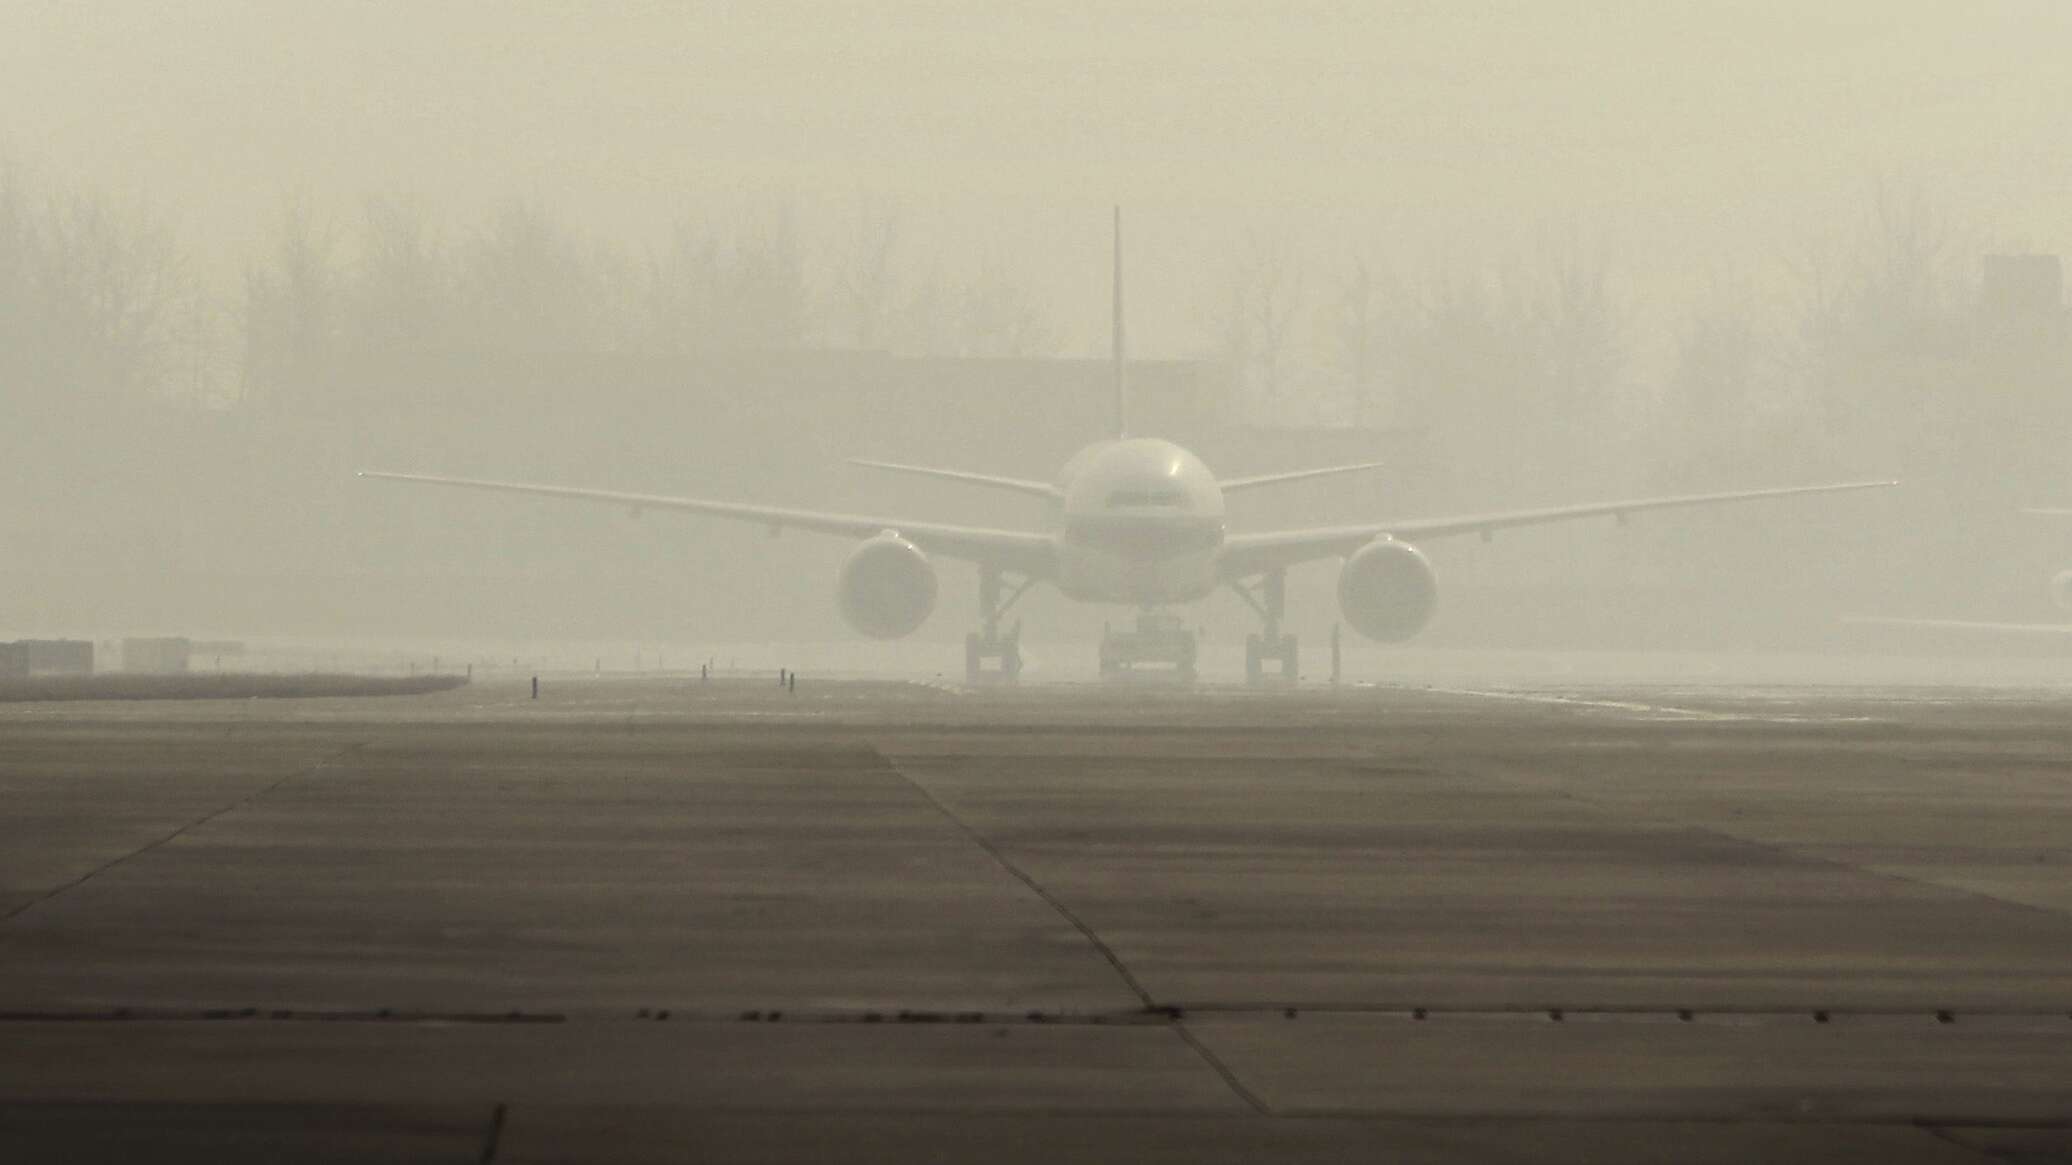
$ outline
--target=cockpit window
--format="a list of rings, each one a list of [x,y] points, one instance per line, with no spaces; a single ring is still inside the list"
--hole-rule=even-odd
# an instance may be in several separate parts
[[[1185,508],[1189,499],[1183,489],[1164,487],[1126,487],[1112,491],[1106,505],[1111,509],[1142,507],[1156,507]]]

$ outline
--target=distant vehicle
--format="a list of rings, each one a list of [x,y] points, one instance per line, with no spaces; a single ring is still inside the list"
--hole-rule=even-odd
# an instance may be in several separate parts
[[[1203,598],[1219,587],[1231,587],[1261,618],[1261,630],[1247,639],[1246,676],[1257,683],[1272,662],[1291,680],[1299,673],[1297,638],[1282,629],[1287,568],[1315,559],[1342,558],[1337,590],[1343,616],[1360,634],[1383,643],[1407,640],[1428,623],[1437,607],[1437,576],[1416,544],[1426,540],[1598,516],[1624,517],[1634,512],[1891,486],[1886,480],[1648,498],[1398,521],[1380,521],[1255,533],[1226,530],[1226,495],[1288,482],[1373,469],[1376,463],[1345,465],[1219,480],[1193,453],[1169,441],[1128,433],[1120,219],[1116,214],[1113,308],[1114,420],[1112,437],[1084,447],[1065,464],[1054,483],[942,468],[864,461],[868,467],[1041,497],[1050,503],[1050,528],[1039,533],[552,485],[369,471],[363,477],[609,503],[640,510],[674,510],[863,539],[839,572],[837,590],[842,615],[861,634],[888,639],[912,634],[931,613],[939,591],[931,555],[978,565],[980,627],[966,637],[966,678],[1015,677],[1022,668],[1018,626],[1003,628],[1003,619],[1031,585],[1047,582],[1075,601],[1134,605],[1140,611],[1134,628],[1106,631],[1099,655],[1103,674],[1114,675],[1147,663],[1167,666],[1189,680],[1195,673],[1195,634],[1162,608]]]

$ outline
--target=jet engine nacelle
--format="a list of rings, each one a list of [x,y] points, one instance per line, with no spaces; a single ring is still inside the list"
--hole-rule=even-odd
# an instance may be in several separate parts
[[[840,609],[846,621],[860,633],[874,638],[889,639],[902,637],[915,631],[931,613],[937,597],[938,585],[934,568],[917,546],[888,530],[862,543],[842,566],[838,581]]]
[[[1338,584],[1338,600],[1345,619],[1364,637],[1383,642],[1398,642],[1412,637],[1430,621],[1437,603],[1437,578],[1427,559],[1415,547],[1384,536],[1362,547],[1344,562]]]
[[[2072,568],[2058,572],[2051,580],[2050,589],[2053,604],[2062,611],[2072,612]]]

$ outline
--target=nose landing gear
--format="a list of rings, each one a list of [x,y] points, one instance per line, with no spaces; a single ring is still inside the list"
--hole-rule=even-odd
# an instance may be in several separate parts
[[[1138,614],[1134,630],[1118,631],[1105,626],[1099,654],[1100,674],[1105,679],[1117,679],[1144,664],[1166,665],[1179,683],[1192,683],[1196,677],[1197,644],[1195,634],[1178,616],[1163,612],[1146,610]]]
[[[1280,664],[1280,677],[1291,684],[1297,681],[1299,674],[1299,650],[1297,638],[1291,634],[1268,637],[1255,633],[1247,636],[1245,672],[1247,684],[1262,684],[1265,679],[1265,664],[1277,660]]]

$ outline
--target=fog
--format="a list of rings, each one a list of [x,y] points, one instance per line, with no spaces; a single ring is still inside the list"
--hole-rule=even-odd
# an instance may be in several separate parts
[[[2063,149],[2072,17],[2060,3],[1219,5],[319,4],[179,3],[0,5],[0,637],[178,634],[335,644],[607,645],[621,657],[831,643],[850,667],[879,658],[841,623],[833,593],[850,541],[666,513],[362,482],[364,467],[532,481],[1042,530],[1039,500],[849,467],[864,456],[1042,480],[1108,426],[1109,206],[1124,208],[1134,431],[1181,441],[1225,476],[1378,459],[1386,469],[1233,497],[1234,532],[1642,496],[1897,476],[1900,490],[1587,522],[1429,544],[1443,599],[1415,651],[1585,649],[1880,654],[1914,650],[2033,656],[2057,648],[1845,629],[1841,613],[2053,622],[2049,577],[2072,562],[2072,522],[2021,516],[2022,505],[2071,505],[2072,346],[2054,257],[2072,250],[2072,156]],[[973,568],[944,560],[933,618],[881,657],[910,669],[975,626]],[[1037,641],[1086,644],[1130,608],[1073,603],[1040,585],[1017,611]],[[1338,619],[1334,561],[1290,573],[1289,627],[1316,644]],[[1227,592],[1184,609],[1224,649],[1251,629],[1251,614]]]

